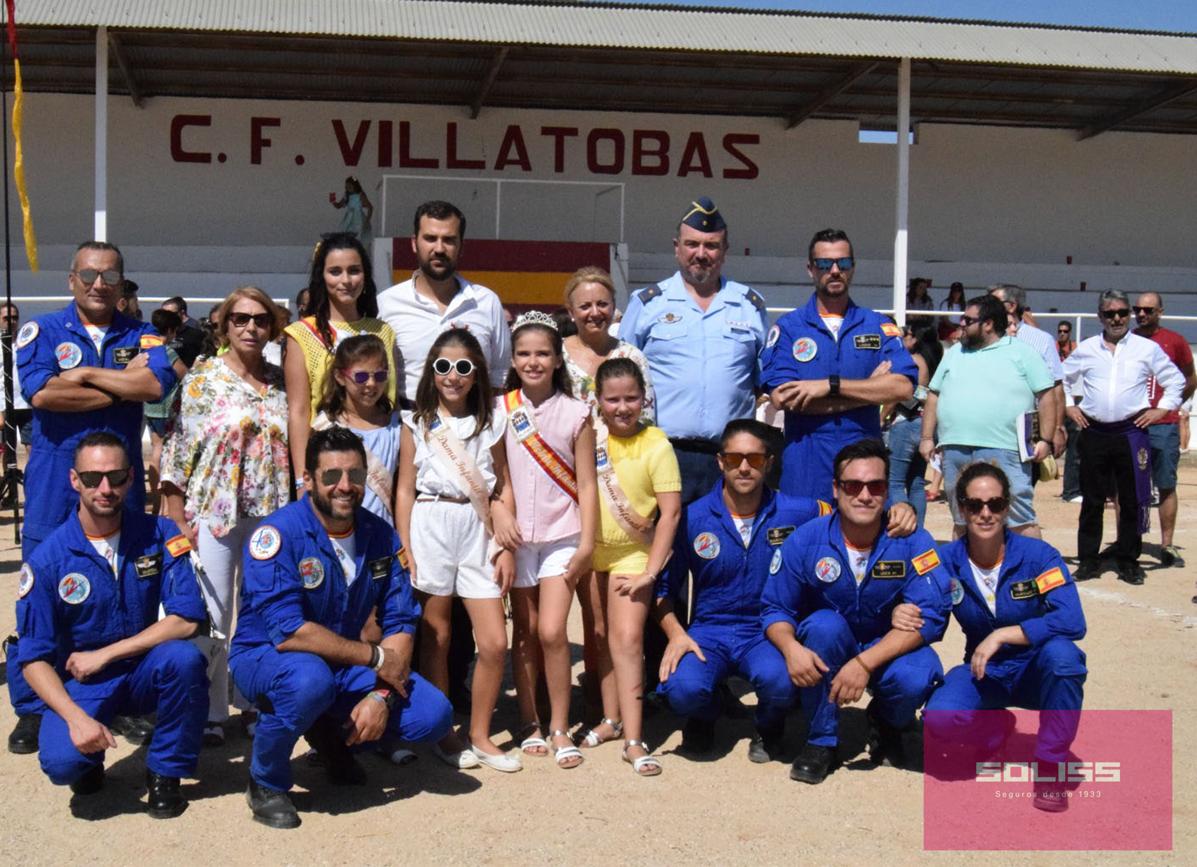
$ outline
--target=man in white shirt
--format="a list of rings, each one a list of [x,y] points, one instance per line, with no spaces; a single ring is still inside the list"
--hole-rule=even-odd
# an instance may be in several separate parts
[[[1082,505],[1078,529],[1078,555],[1080,562],[1074,576],[1079,582],[1100,576],[1099,552],[1106,495],[1116,487],[1119,510],[1115,555],[1118,578],[1131,584],[1142,584],[1146,576],[1138,564],[1142,535],[1149,529],[1151,492],[1150,443],[1146,427],[1180,405],[1184,376],[1154,341],[1129,332],[1131,307],[1124,292],[1109,289],[1100,295],[1098,309],[1104,333],[1082,341],[1064,363],[1065,382],[1076,403],[1066,410],[1079,429],[1078,446],[1081,474]],[[1152,408],[1147,384],[1153,375],[1164,393],[1156,407]]]
[[[430,201],[419,206],[415,212],[412,245],[419,266],[410,279],[390,287],[378,295],[379,317],[388,323],[394,332],[400,360],[397,373],[402,400],[413,401],[429,349],[439,333],[452,328],[466,328],[478,339],[487,361],[492,384],[501,388],[510,365],[511,357],[510,335],[501,300],[492,290],[467,280],[456,271],[464,240],[466,219],[460,210],[448,202]]]

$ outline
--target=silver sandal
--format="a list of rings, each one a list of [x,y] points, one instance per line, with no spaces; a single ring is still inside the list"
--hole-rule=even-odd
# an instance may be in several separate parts
[[[577,767],[585,761],[584,757],[580,749],[574,745],[567,731],[561,730],[553,730],[550,734],[550,741],[558,737],[566,738],[570,745],[562,747],[554,747],[554,759],[559,768],[570,769]],[[574,764],[562,764],[575,758],[579,760]]]
[[[630,739],[625,742],[622,754],[622,759],[632,765],[634,771],[637,775],[646,777],[659,775],[662,771],[662,766],[659,760],[651,754],[651,751],[647,744],[640,740]],[[647,755],[635,758],[629,758],[627,750],[637,746],[643,748]]]
[[[617,739],[622,735],[623,729],[623,725],[621,721],[614,720],[604,717],[598,725],[600,726],[605,723],[611,727],[614,733],[610,738],[604,738],[596,732],[597,726],[588,730],[581,739],[578,745],[585,748],[594,748],[608,741]]]

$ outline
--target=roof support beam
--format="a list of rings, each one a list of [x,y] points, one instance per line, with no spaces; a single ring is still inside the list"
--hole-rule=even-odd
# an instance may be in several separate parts
[[[819,110],[862,78],[872,72],[877,67],[878,62],[857,64],[851,68],[848,73],[817,94],[798,109],[787,115],[784,119],[786,130],[791,129]]]
[[[476,119],[479,115],[483,104],[493,86],[510,50],[509,46],[502,46],[495,53],[477,94],[470,107],[470,119]]]
[[[143,97],[116,32],[108,31],[108,43],[126,84],[131,99],[136,108],[143,108]]]
[[[1197,92],[1197,83],[1186,81],[1165,88],[1143,101],[1121,111],[1106,117],[1080,130],[1077,136],[1078,141],[1089,139],[1176,100]]]

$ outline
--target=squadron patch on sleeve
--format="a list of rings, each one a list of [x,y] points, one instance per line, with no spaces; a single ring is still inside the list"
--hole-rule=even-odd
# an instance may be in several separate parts
[[[932,548],[912,559],[912,563],[916,572],[921,576],[932,570],[940,565],[940,560],[936,551]]]
[[[951,601],[953,606],[959,605],[963,601],[964,595],[964,591],[963,586],[959,580],[954,577],[950,579],[950,585]]]
[[[1034,579],[1035,586],[1041,595],[1066,583],[1062,570],[1058,566],[1042,573]]]
[[[400,546],[395,555],[399,561],[403,569],[410,571],[410,560],[405,547]]]
[[[177,558],[192,550],[191,545],[186,536],[182,534],[179,534],[166,541],[165,546],[171,556]]]
[[[34,584],[34,574],[31,568],[28,564],[22,564],[19,572],[18,593],[18,598],[24,598],[31,590]]]
[[[165,341],[162,337],[156,334],[147,334],[140,335],[139,345],[142,350],[164,345]]]
[[[768,347],[775,345],[780,337],[780,327],[774,324],[770,329],[767,336],[765,345]]]
[[[281,545],[281,536],[275,528],[268,524],[257,529],[251,537],[249,544],[249,549],[252,557],[257,560],[265,560],[274,557],[277,553]]]
[[[818,347],[815,341],[808,337],[801,337],[795,341],[792,347],[792,353],[795,360],[805,363],[813,360],[816,356],[818,351]]]
[[[39,324],[35,321],[31,321],[24,324],[18,333],[15,343],[16,348],[19,350],[24,348],[36,338],[40,329]]]
[[[881,325],[881,330],[883,334],[889,337],[901,337],[901,329],[895,324],[887,322],[883,322]]]
[[[774,553],[771,560],[769,570],[769,574],[776,574],[781,567],[783,561],[783,557],[781,548],[777,548]]]
[[[317,557],[309,557],[301,560],[298,565],[298,569],[304,588],[310,590],[317,589],[323,582],[325,575],[324,566]]]
[[[89,597],[91,589],[90,583],[87,577],[81,573],[76,572],[68,574],[61,579],[58,585],[58,594],[63,601],[71,605],[79,605]]]
[[[82,350],[77,344],[68,341],[58,344],[55,351],[60,369],[67,370],[78,367],[82,360]]]

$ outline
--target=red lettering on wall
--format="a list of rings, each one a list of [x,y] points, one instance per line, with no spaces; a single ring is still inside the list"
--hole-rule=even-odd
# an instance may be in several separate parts
[[[411,152],[411,121],[401,121],[399,125],[399,167],[404,168],[425,168],[434,169],[439,167],[439,160],[433,157],[412,157]]]
[[[560,174],[565,171],[564,146],[564,138],[577,136],[579,131],[577,128],[563,127],[542,127],[540,131],[542,136],[551,136],[554,140],[554,172]]]
[[[458,147],[457,132],[457,122],[448,122],[446,129],[446,169],[485,169],[485,161],[481,159],[462,159],[457,156]]]
[[[509,125],[506,130],[494,166],[494,170],[503,170],[509,165],[518,166],[521,170],[529,173],[532,169],[527,149],[521,129],[518,125]]]
[[[335,119],[331,122],[344,163],[348,168],[357,166],[362,155],[371,123],[369,120],[360,121],[352,144],[349,142],[344,123],[339,119]]]
[[[381,168],[393,166],[393,125],[391,120],[383,120],[378,122],[378,165]]]
[[[622,172],[624,164],[625,138],[621,130],[613,128],[596,128],[590,132],[587,138],[587,166],[589,171],[594,174],[618,174]],[[605,140],[610,141],[613,149],[612,160],[606,164],[599,161],[599,143]]]
[[[760,141],[760,134],[746,134],[728,133],[723,138],[722,142],[724,150],[741,164],[743,168],[725,168],[722,174],[725,179],[756,179],[759,175],[759,166],[739,149],[737,145],[757,145]]]
[[[262,163],[262,151],[272,144],[272,140],[265,137],[263,131],[268,128],[281,127],[281,119],[276,117],[251,117],[251,141],[250,145],[251,159],[251,164],[257,165]]]
[[[210,115],[189,115],[183,114],[174,116],[171,121],[170,134],[170,153],[173,161],[183,163],[212,163],[212,153],[200,151],[188,151],[183,148],[182,141],[182,134],[184,129],[189,126],[211,126],[212,119]]]
[[[669,174],[670,162],[669,156],[670,136],[665,130],[633,130],[632,139],[632,158],[631,171],[633,175],[660,176]]]
[[[712,177],[711,164],[704,137],[701,132],[692,132],[689,137],[684,148],[680,162],[678,176],[683,177],[696,172],[708,178]]]

